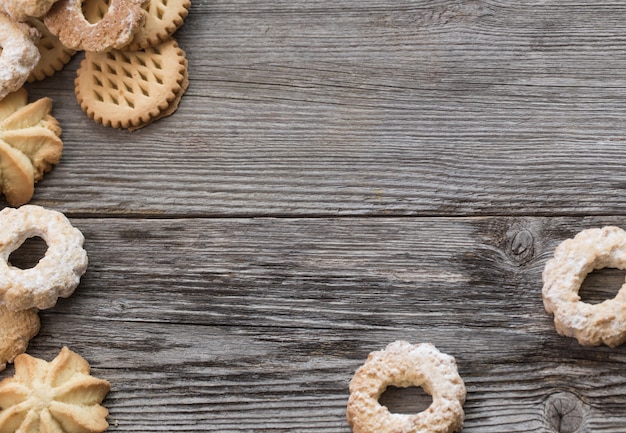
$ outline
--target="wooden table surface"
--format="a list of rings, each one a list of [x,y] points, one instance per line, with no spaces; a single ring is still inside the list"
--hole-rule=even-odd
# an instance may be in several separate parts
[[[41,331],[29,344],[29,354],[51,360],[64,345],[88,359],[95,375],[113,383],[106,400],[111,432],[287,432],[350,433],[345,414],[349,380],[370,353],[397,339],[431,343],[455,358],[467,388],[465,432],[624,432],[626,428],[626,347],[581,347],[574,339],[558,336],[541,300],[542,269],[558,244],[585,228],[626,224],[626,5],[620,0],[565,2],[553,0],[343,0],[193,0],[188,19],[175,36],[189,59],[190,86],[176,113],[134,133],[99,126],[82,112],[73,93],[73,80],[83,52],[54,77],[28,86],[31,99],[50,95],[63,130],[64,150],[61,162],[38,183],[31,203],[64,212],[85,236],[90,265],[74,295],[41,312]],[[615,296],[626,272],[608,269],[591,273],[580,294],[589,303]],[[418,389],[394,390],[382,396],[393,412],[421,411],[430,398]]]

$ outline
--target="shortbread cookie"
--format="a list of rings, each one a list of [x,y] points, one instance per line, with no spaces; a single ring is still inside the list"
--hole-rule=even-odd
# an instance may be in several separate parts
[[[15,358],[15,375],[0,382],[0,432],[94,433],[104,432],[109,426],[107,420],[108,410],[101,404],[111,387],[109,382],[90,375],[90,366],[84,358],[64,347],[56,358],[50,362],[22,353]]]
[[[62,132],[61,126],[55,118],[50,114],[52,109],[52,98],[42,98],[31,103],[27,103],[27,92],[23,88],[11,94],[0,103],[0,138],[11,146],[24,154],[30,161],[33,166],[35,182],[41,180],[45,172],[49,171],[53,165],[58,164],[62,155],[63,143],[60,137]]]
[[[455,360],[452,356],[442,353],[429,343],[413,345],[405,341],[395,341],[387,346],[385,350],[372,352],[365,363],[356,372],[349,385],[350,395],[347,408],[347,418],[355,433],[424,433],[428,432],[449,433],[461,431],[464,420],[463,406],[466,395],[465,385],[458,373]],[[426,393],[432,396],[433,401],[429,408],[416,414],[406,414],[392,413],[377,401],[388,386],[406,387],[417,386],[422,387]]]
[[[12,362],[16,356],[26,351],[29,341],[39,332],[40,324],[38,313],[36,309],[31,309],[15,312],[8,310],[3,306],[0,306],[0,370],[4,370],[7,362]]]
[[[67,48],[61,43],[59,39],[50,32],[41,19],[37,18],[28,18],[27,23],[37,30],[38,30],[42,37],[36,45],[40,53],[40,60],[30,74],[28,78],[28,82],[38,81],[51,76],[62,69],[71,59],[76,51]]]
[[[4,140],[0,140],[0,188],[5,197],[6,202],[10,205],[14,206],[18,206],[28,202],[32,197],[34,193],[34,171],[29,159],[21,152],[7,144]]]
[[[34,183],[40,180],[46,172],[59,162],[62,153],[63,143],[60,138],[61,128],[56,119],[50,115],[53,101],[49,98],[42,98],[32,103],[27,103],[27,91],[22,88],[10,94],[0,102],[0,190],[5,196],[7,203],[12,206],[18,206],[30,201],[34,192]]]
[[[53,35],[58,36],[63,45],[70,49],[98,52],[121,48],[128,44],[138,29],[143,25],[145,18],[145,11],[142,7],[146,0],[112,0],[102,19],[91,22],[84,15],[82,5],[83,1],[75,0],[58,0],[44,17],[44,22]]]
[[[191,0],[149,0],[147,7],[147,11],[146,20],[143,26],[137,31],[127,49],[132,50],[144,49],[153,46],[157,45],[166,40],[179,28],[181,27],[188,14],[191,4]]]
[[[119,128],[135,128],[144,126],[160,116],[176,98],[184,84],[186,67],[185,54],[174,39],[170,39],[157,46],[138,51],[124,51],[116,50],[105,53],[93,53],[87,52],[77,72],[75,83],[76,96],[81,107],[92,119],[104,125]]]
[[[37,32],[25,24],[17,23],[4,13],[0,13],[0,100],[4,98],[8,93],[16,91],[25,83],[28,77],[39,61],[40,57],[40,53],[35,44],[38,38]]]
[[[189,76],[187,66],[187,61],[185,58],[185,62],[184,77],[180,89],[177,93],[175,98],[166,109],[160,112],[159,115],[149,121],[149,122],[133,126],[128,127],[129,131],[134,131],[144,127],[151,123],[160,119],[171,115],[177,110],[182,98],[189,86]]]
[[[62,213],[32,205],[25,205],[16,209],[7,207],[0,211],[0,300],[9,310],[18,311],[31,308],[46,309],[55,305],[59,297],[69,297],[78,285],[81,277],[87,269],[88,261],[87,253],[83,248],[84,238],[82,234]],[[23,242],[32,237],[39,237],[48,245],[45,254],[33,268],[20,269],[11,265],[9,261],[10,254],[21,246]]]
[[[47,13],[56,0],[2,0],[0,3],[0,9],[2,9],[14,20],[20,22],[26,21],[30,17],[40,17]]]

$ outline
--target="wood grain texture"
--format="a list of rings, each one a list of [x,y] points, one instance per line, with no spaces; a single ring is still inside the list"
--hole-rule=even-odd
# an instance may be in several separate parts
[[[55,78],[30,86],[32,96],[53,96],[56,114],[62,121],[66,146],[63,162],[38,185],[35,200],[77,214],[205,216],[376,215],[427,215],[624,214],[624,141],[626,45],[625,7],[617,1],[568,5],[550,1],[495,2],[471,1],[406,1],[318,2],[280,1],[228,2],[196,0],[184,27],[175,35],[188,55],[191,85],[175,116],[132,134],[95,126],[78,107],[71,89],[81,53]]]
[[[110,432],[259,432],[350,433],[345,416],[349,380],[368,355],[395,340],[429,341],[456,359],[468,390],[464,432],[623,432],[626,425],[626,348],[584,347],[557,334],[541,300],[541,271],[557,244],[585,228],[624,224],[626,175],[622,165],[626,157],[626,6],[617,0],[564,2],[545,0],[401,0],[395,1],[193,0],[190,15],[175,36],[189,59],[190,87],[175,114],[133,133],[98,126],[81,111],[72,92],[81,52],[57,76],[28,86],[31,98],[52,96],[65,143],[62,162],[37,185],[32,203],[64,212],[85,235],[90,265],[74,295],[41,313],[42,331],[29,345],[30,354],[51,360],[65,344],[91,362],[94,374],[110,381],[114,387],[105,402],[110,411]],[[592,273],[579,294],[593,304],[613,296],[624,281],[624,271],[608,269]],[[428,404],[428,395],[393,389],[383,398],[395,412],[412,412]],[[31,241],[10,258],[13,262],[31,266],[42,253],[41,243]]]

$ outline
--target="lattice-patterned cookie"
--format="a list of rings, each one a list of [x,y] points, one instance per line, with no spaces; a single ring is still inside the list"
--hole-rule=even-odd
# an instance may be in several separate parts
[[[42,20],[35,18],[28,18],[27,23],[39,31],[42,37],[36,45],[41,55],[39,62],[31,72],[28,78],[28,82],[38,81],[51,76],[62,69],[71,59],[75,51],[67,48],[62,44],[59,39],[50,32]]]
[[[161,116],[176,99],[184,85],[187,65],[184,51],[178,45],[174,39],[170,39],[157,46],[138,51],[127,51],[115,50],[104,53],[95,53],[87,52],[77,72],[75,83],[76,96],[81,107],[92,119],[106,126],[135,129],[145,126]]]
[[[170,37],[177,29],[181,27],[188,14],[191,4],[191,0],[150,0],[146,6],[147,11],[146,20],[143,26],[137,31],[127,49],[133,50],[144,49],[148,47],[157,45]]]

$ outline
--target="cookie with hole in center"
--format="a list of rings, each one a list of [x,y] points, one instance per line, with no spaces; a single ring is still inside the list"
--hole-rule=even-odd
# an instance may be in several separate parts
[[[170,38],[177,29],[182,26],[184,20],[187,16],[191,4],[191,0],[148,0],[143,7],[146,11],[145,23],[137,30],[129,44],[122,49],[127,50],[138,50],[157,45]],[[86,18],[91,22],[96,22],[104,18],[111,0],[91,0],[83,3],[83,12]]]
[[[75,93],[80,106],[93,120],[106,126],[124,129],[137,129],[150,123],[161,116],[177,98],[185,83],[187,63],[185,54],[174,39],[170,39],[157,46],[135,51],[114,50],[103,53],[86,52],[77,73],[75,81]]]

